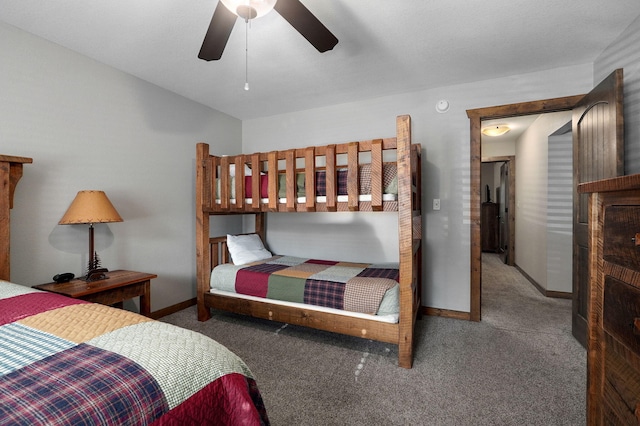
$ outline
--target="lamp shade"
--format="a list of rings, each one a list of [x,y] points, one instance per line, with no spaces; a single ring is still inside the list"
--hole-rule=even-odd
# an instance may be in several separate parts
[[[122,222],[123,220],[106,195],[104,191],[88,190],[78,192],[75,198],[62,218],[58,223],[62,225],[67,224],[88,224],[99,223]]]

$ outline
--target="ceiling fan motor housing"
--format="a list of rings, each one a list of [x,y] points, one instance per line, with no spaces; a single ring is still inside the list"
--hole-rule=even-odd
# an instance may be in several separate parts
[[[233,13],[246,20],[248,20],[263,16],[274,8],[276,0],[221,0],[224,5]]]

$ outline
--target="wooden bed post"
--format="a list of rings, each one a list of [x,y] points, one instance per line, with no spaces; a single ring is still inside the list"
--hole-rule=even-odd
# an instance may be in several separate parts
[[[209,157],[209,146],[204,143],[198,143],[196,153],[196,253],[196,273],[198,320],[205,321],[209,319],[211,315],[209,308],[205,306],[204,299],[204,293],[209,292],[209,277],[211,270],[211,261],[209,240],[210,234],[209,213],[204,211],[206,205],[210,207],[215,200],[211,200],[211,192],[207,189],[211,187],[211,174],[215,172],[208,167]]]
[[[264,212],[257,212],[255,215],[255,228],[254,233],[255,233],[260,236],[260,237],[263,242],[263,244],[266,244],[266,216]]]
[[[411,121],[408,115],[398,116],[396,121],[397,129],[398,198],[398,210],[400,297],[400,306],[406,307],[400,311],[398,345],[399,356],[398,361],[400,367],[411,368],[413,359],[413,329],[415,314],[415,309],[413,301],[414,272],[413,261],[413,216],[412,201],[413,195],[410,169],[411,165]],[[411,306],[411,310],[406,308]]]
[[[0,279],[10,281],[10,211],[13,206],[13,199],[16,186],[23,173],[23,163],[33,163],[31,158],[0,155],[0,187],[2,190],[0,193]]]

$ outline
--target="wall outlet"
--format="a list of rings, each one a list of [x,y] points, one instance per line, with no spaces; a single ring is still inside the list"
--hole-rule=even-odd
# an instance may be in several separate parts
[[[440,210],[440,199],[433,199],[433,210]]]

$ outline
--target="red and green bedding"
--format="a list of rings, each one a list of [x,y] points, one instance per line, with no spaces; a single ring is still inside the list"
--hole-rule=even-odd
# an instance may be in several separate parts
[[[397,196],[397,169],[395,163],[385,163],[383,166],[383,194],[390,195]],[[360,195],[371,195],[371,164],[359,165],[359,174],[358,178]],[[337,196],[347,196],[347,169],[339,169],[337,172]],[[315,190],[316,196],[321,197],[326,196],[326,173],[323,169],[316,171],[316,186]],[[299,171],[296,175],[296,197],[305,197],[305,174]],[[286,198],[286,176],[283,172],[278,174],[278,198]],[[268,175],[264,174],[260,176],[260,198],[264,199],[268,199]],[[245,181],[245,198],[251,199],[253,194],[252,185],[252,177],[248,175],[244,177]],[[235,175],[229,178],[231,194],[230,195],[231,199],[235,199]],[[219,199],[220,193],[220,180],[216,179],[216,199]]]
[[[334,309],[362,314],[390,316],[398,315],[398,288],[399,272],[396,264],[374,264],[332,261],[301,258],[290,256],[275,256],[268,259],[244,265],[220,264],[211,273],[211,289],[251,297],[264,298],[291,303],[310,305],[321,308]]]
[[[253,376],[244,362],[226,348],[206,336],[122,310],[42,292],[0,280],[0,424],[49,425],[109,424],[118,425],[166,425],[237,424],[258,425],[270,423]]]

